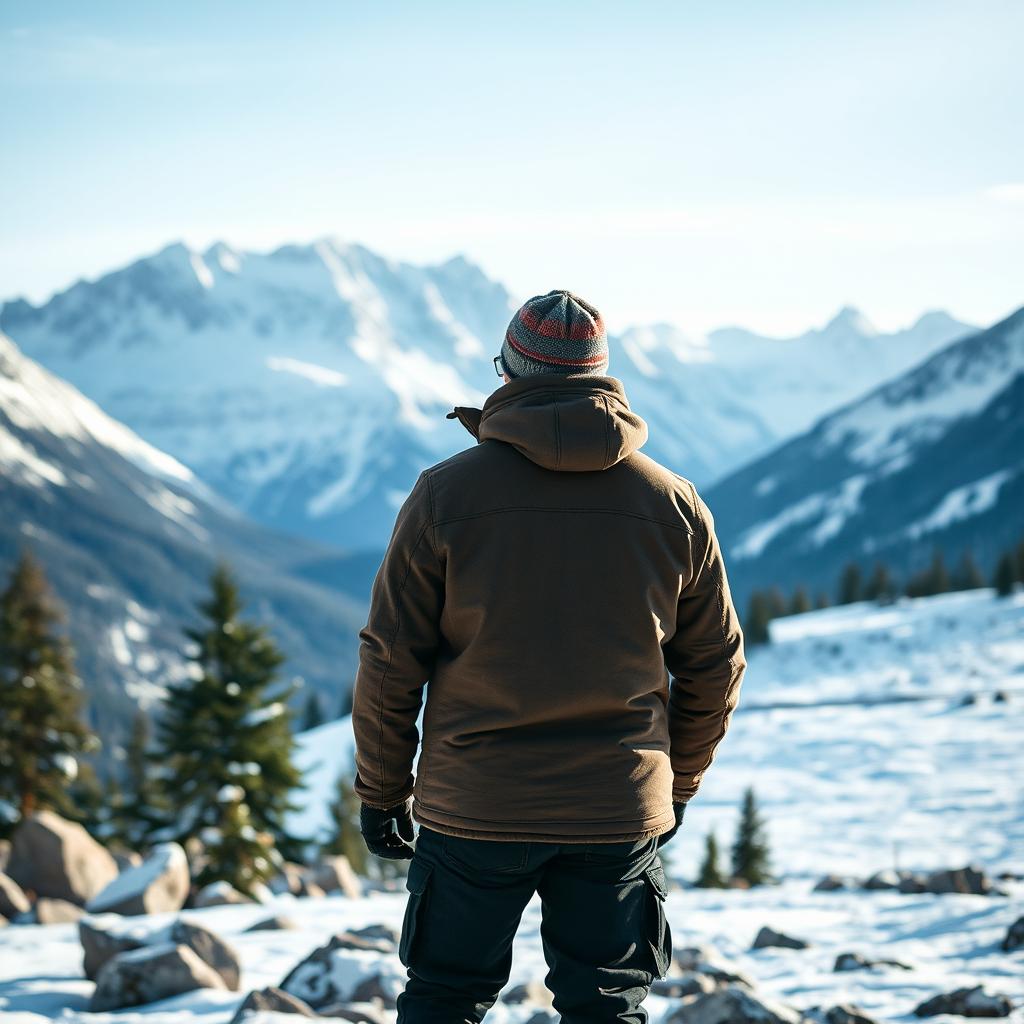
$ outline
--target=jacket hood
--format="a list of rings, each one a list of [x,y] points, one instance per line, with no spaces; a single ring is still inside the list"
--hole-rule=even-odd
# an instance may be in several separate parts
[[[515,378],[497,389],[484,402],[482,409],[457,406],[446,418],[458,418],[478,442],[491,439],[507,442],[532,461],[546,469],[565,471],[593,471],[608,469],[638,449],[648,440],[647,422],[631,410],[621,381],[611,376],[554,373],[536,374]]]

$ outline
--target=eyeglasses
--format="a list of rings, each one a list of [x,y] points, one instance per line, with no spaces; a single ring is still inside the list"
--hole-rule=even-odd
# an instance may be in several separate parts
[[[504,377],[505,373],[502,357],[498,355],[492,358],[498,377]]]

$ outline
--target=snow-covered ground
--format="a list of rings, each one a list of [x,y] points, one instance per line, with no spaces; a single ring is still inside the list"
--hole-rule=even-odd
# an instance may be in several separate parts
[[[854,1002],[878,1021],[911,1021],[916,1004],[937,993],[979,983],[1014,1000],[1013,1021],[1024,1022],[1024,951],[1005,953],[998,947],[1009,925],[1024,914],[1024,882],[999,881],[1007,895],[912,895],[858,890],[812,892],[815,881],[826,872],[864,876],[889,866],[923,870],[976,863],[991,875],[1024,873],[1024,595],[1000,600],[985,590],[888,606],[855,605],[775,622],[771,647],[751,651],[742,704],[680,832],[664,854],[675,887],[666,905],[676,947],[710,944],[755,982],[758,992],[802,1009]],[[12,926],[0,931],[0,1019],[33,1021],[26,1013],[70,1021],[226,1024],[241,995],[201,991],[139,1010],[87,1016],[83,1011],[93,986],[81,976],[81,954],[74,926]],[[338,931],[383,921],[399,927],[406,899],[403,893],[374,893],[361,900],[276,898],[273,907],[220,907],[186,913],[231,940],[242,956],[244,990],[280,982],[296,963]],[[679,885],[695,874],[705,835],[713,827],[725,849],[732,837],[740,795],[753,783],[766,817],[779,884],[750,891],[701,891]],[[303,758],[321,765],[303,822],[318,822],[316,804],[329,796],[336,771],[351,757],[348,723],[341,721],[306,735]],[[533,899],[515,943],[512,984],[545,976],[538,933],[540,904]],[[843,951],[902,961],[912,966],[834,973],[834,958]],[[806,939],[809,949],[749,949],[762,924]],[[276,910],[296,921],[296,930],[243,933],[246,927]],[[536,1009],[497,1004],[487,1020],[522,1024]],[[662,1019],[674,1002],[651,996],[647,1003],[653,1023]]]

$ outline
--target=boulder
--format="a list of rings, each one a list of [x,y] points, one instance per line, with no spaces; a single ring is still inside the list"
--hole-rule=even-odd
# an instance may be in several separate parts
[[[82,917],[78,923],[79,939],[83,949],[83,969],[87,978],[95,980],[104,964],[119,954],[141,948],[146,944],[146,936],[138,931],[123,930],[116,927],[121,918],[111,915],[105,918]]]
[[[932,997],[918,1005],[913,1012],[917,1017],[925,1017],[947,1014],[966,1017],[983,1018],[1008,1017],[1012,1009],[1009,999],[1002,995],[986,993],[982,985],[970,988],[966,987]]]
[[[213,932],[199,924],[179,918],[171,927],[170,938],[172,943],[189,948],[199,956],[202,961],[214,969],[220,976],[228,990],[235,991],[239,990],[241,969],[238,955],[231,946]]]
[[[551,1007],[553,999],[553,995],[543,982],[536,977],[526,982],[512,986],[502,997],[503,1002],[510,1005],[515,1005],[527,1003],[544,1007]]]
[[[838,954],[833,968],[833,972],[841,972],[873,968],[879,966],[890,966],[905,970],[912,970],[911,966],[898,960],[882,959],[871,959],[859,953],[853,952]]]
[[[1006,935],[1002,941],[1001,948],[1006,952],[1015,951],[1024,948],[1024,915],[1015,921],[1008,929]]]
[[[367,1001],[376,995],[393,1006],[406,981],[405,970],[377,950],[355,949],[348,944],[348,937],[334,936],[326,945],[318,948],[291,970],[280,985],[281,989],[302,999],[319,1013],[324,1007],[360,1001]]]
[[[713,978],[704,973],[693,971],[682,975],[663,979],[656,979],[653,983],[650,990],[652,994],[667,998],[680,999],[687,996],[706,994],[717,990],[718,984]]]
[[[674,951],[673,962],[675,969],[684,972],[696,972],[709,978],[719,987],[737,984],[750,989],[754,987],[752,981],[744,975],[732,964],[727,961],[715,950],[707,946],[684,947]]]
[[[395,945],[389,938],[379,938],[363,936],[353,932],[346,931],[335,935],[333,939],[334,948],[371,951],[388,954],[395,951]]]
[[[131,868],[138,867],[143,863],[144,859],[137,851],[113,850],[112,854],[118,867],[119,872],[123,872]]]
[[[999,689],[993,692],[992,699],[994,703],[1005,703],[1009,702],[1010,698],[1009,692],[1007,690]]]
[[[374,1003],[349,1002],[328,1007],[321,1011],[320,1017],[346,1021],[358,1024],[390,1024],[391,1019],[385,1010]]]
[[[938,894],[955,893],[987,895],[992,892],[993,887],[983,870],[970,865],[960,869],[949,869],[934,872],[928,875],[925,881],[925,891]]]
[[[188,947],[168,943],[122,953],[109,960],[100,970],[89,1006],[91,1012],[110,1011],[133,1006],[143,1005],[202,988],[225,990],[225,986],[219,974]]]
[[[361,938],[385,940],[390,942],[393,950],[397,950],[400,937],[400,930],[387,923],[376,923],[356,929],[350,929],[349,933]]]
[[[376,1002],[389,1009],[394,1009],[397,1005],[397,999],[405,987],[406,978],[395,973],[386,971],[375,973],[361,980],[352,990],[348,998],[352,1002]]]
[[[874,873],[864,883],[863,888],[870,890],[895,890],[899,888],[900,880],[900,876],[896,871],[889,869],[885,869]]]
[[[155,847],[140,865],[127,869],[88,902],[89,913],[115,913],[123,915],[140,915],[179,911],[184,904],[189,892],[190,883],[188,863],[183,848],[176,843],[164,843]]]
[[[303,865],[291,862],[285,862],[281,867],[279,873],[272,878],[268,884],[270,891],[276,895],[288,893],[296,896],[301,895],[305,881],[305,875],[306,869]]]
[[[78,824],[68,821],[51,811],[45,810],[34,813],[23,820],[14,833],[6,874],[25,890],[34,892],[36,896],[64,900],[82,907],[117,876],[117,866],[113,857]]]
[[[297,923],[292,919],[283,915],[275,915],[257,922],[244,930],[247,932],[253,932],[271,930],[293,930],[298,927]]]
[[[926,876],[918,873],[910,872],[902,872],[900,876],[900,881],[898,887],[898,891],[904,894],[919,894],[927,891],[927,881]]]
[[[825,874],[815,885],[812,891],[819,892],[826,892],[847,889],[847,881],[842,877],[834,874]]]
[[[31,909],[31,904],[21,887],[14,880],[0,871],[0,916],[10,919],[27,912]]]
[[[41,925],[65,924],[78,922],[85,912],[81,906],[66,900],[45,897],[37,900],[33,910],[36,922]]]
[[[726,988],[699,997],[678,1007],[664,1018],[664,1024],[801,1024],[803,1016],[792,1008],[767,1000],[761,1000],[742,988]]]
[[[249,1015],[261,1012],[270,1012],[299,1015],[304,1017],[313,1018],[318,1015],[303,1001],[275,987],[268,987],[263,989],[251,991],[242,1002],[231,1020],[230,1024],[242,1024]]]
[[[875,1020],[864,1014],[859,1008],[849,1005],[834,1005],[824,1015],[824,1024],[876,1024]]]
[[[339,893],[350,898],[360,898],[363,893],[361,881],[351,866],[348,858],[342,855],[337,855],[324,858],[314,866],[306,877],[307,881],[319,886],[325,893]]]
[[[764,925],[760,930],[755,938],[751,948],[756,949],[772,947],[777,947],[795,949],[808,949],[809,943],[804,940],[787,935]]]
[[[200,909],[215,906],[245,904],[255,903],[256,901],[235,889],[227,882],[220,881],[208,884],[198,892],[192,902],[193,908]]]

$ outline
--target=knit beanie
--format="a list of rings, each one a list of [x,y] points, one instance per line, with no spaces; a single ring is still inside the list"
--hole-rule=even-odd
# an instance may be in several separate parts
[[[609,360],[607,336],[600,313],[591,305],[567,290],[554,290],[542,295],[534,296],[522,305],[510,322],[501,350],[502,361],[509,378],[539,373],[577,373],[605,375]]]

